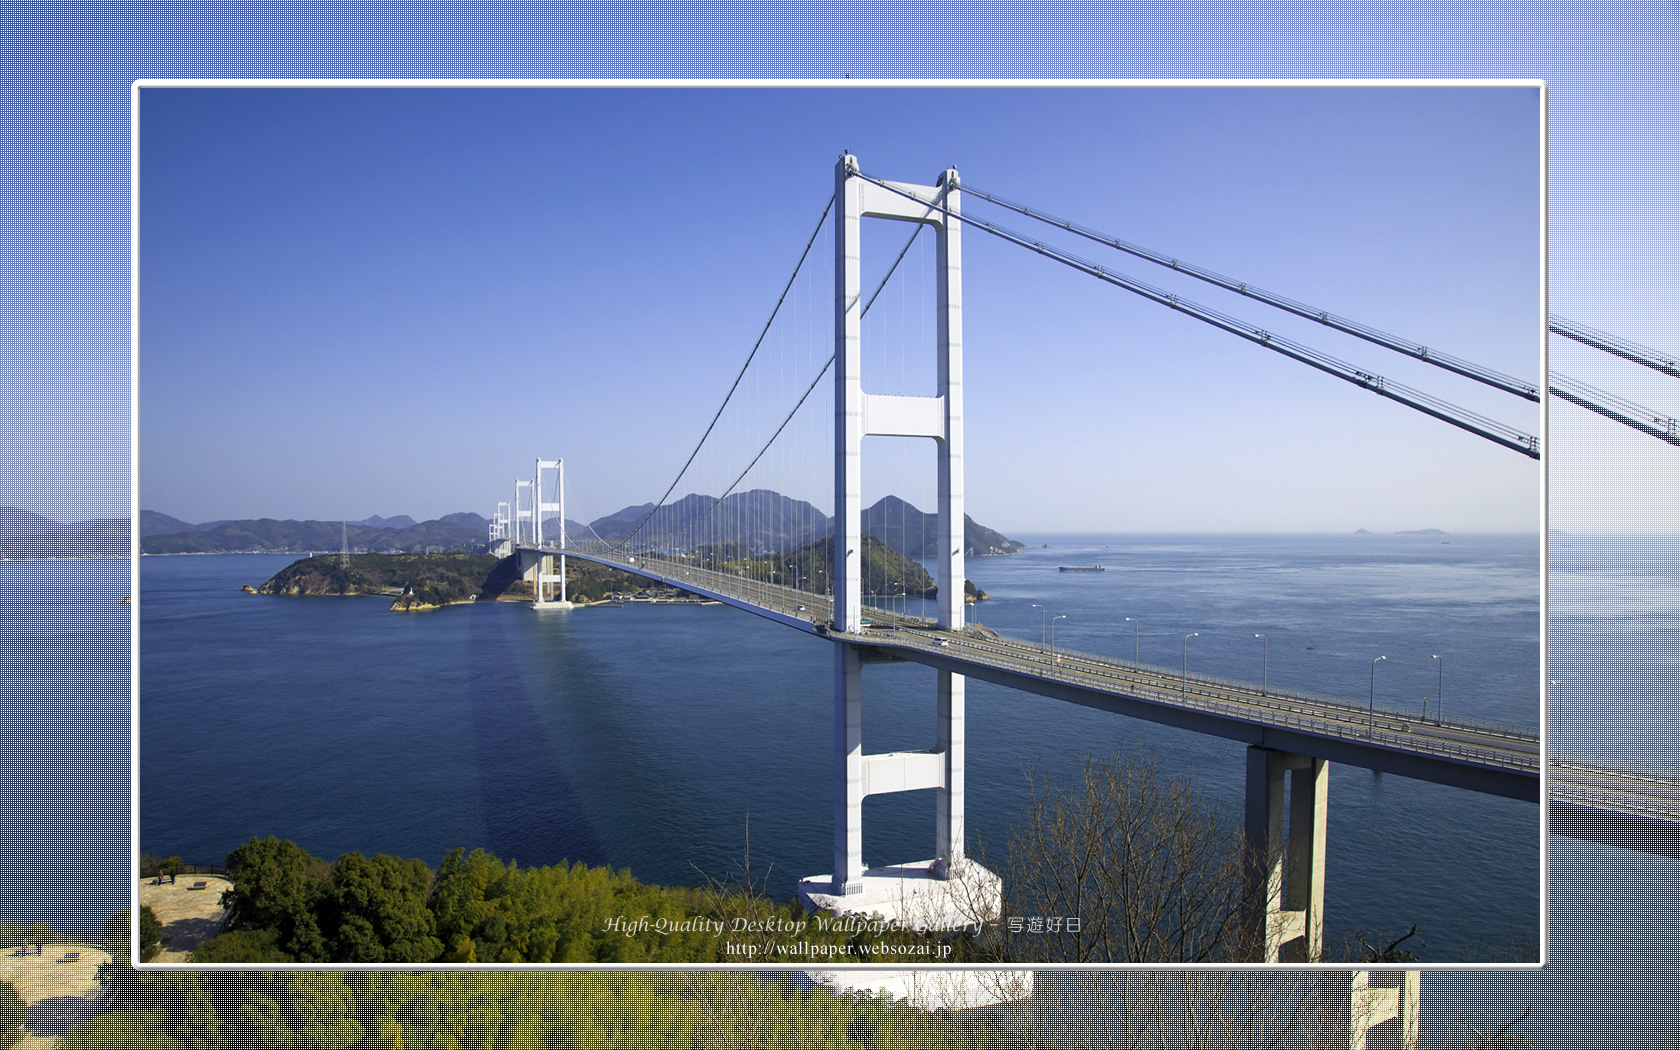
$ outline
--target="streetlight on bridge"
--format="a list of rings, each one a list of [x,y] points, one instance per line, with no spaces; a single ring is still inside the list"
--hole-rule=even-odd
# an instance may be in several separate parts
[[[1050,651],[1054,657],[1054,624],[1056,620],[1067,618],[1065,614],[1053,618],[1049,621],[1050,641]],[[1055,657],[1057,663],[1060,657]]]
[[[1187,644],[1189,638],[1199,636],[1199,632],[1193,632],[1185,636],[1183,644],[1183,674],[1181,678],[1181,701],[1185,698],[1186,692],[1185,685],[1187,681]]]
[[[1140,620],[1130,617],[1124,617],[1126,621],[1134,623],[1134,664],[1139,663],[1139,651],[1138,632]]]
[[[1045,640],[1046,634],[1045,621],[1044,617],[1048,615],[1045,607],[1037,603],[1032,603],[1032,607],[1041,609],[1041,652],[1045,651]]]
[[[1262,639],[1263,643],[1263,682],[1262,695],[1267,695],[1268,690],[1267,683],[1267,651],[1268,647],[1267,636],[1263,633],[1256,633],[1255,637]]]
[[[1386,660],[1386,656],[1380,656],[1372,660],[1369,708],[1369,734],[1370,738],[1374,739],[1374,682],[1375,666],[1377,662]]]
[[[1442,718],[1442,682],[1444,675],[1444,660],[1441,655],[1436,654],[1431,657],[1438,662],[1438,684],[1437,707],[1437,721],[1440,722]]]

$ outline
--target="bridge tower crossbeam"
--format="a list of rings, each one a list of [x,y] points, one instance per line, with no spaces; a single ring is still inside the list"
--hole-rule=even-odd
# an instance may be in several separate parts
[[[856,158],[847,153],[836,166],[835,253],[836,286],[835,423],[834,629],[854,637],[863,627],[862,439],[869,435],[928,438],[936,443],[938,494],[938,625],[944,630],[961,631],[965,617],[960,181],[954,168],[944,171],[934,187],[904,185],[905,192],[937,200],[941,205],[925,205],[861,176]],[[928,750],[865,755],[862,743],[862,685],[867,645],[835,639],[834,864],[832,874],[802,880],[799,894],[808,907],[885,917],[926,928],[950,928],[1001,912],[1001,880],[964,856],[964,675],[938,670],[935,745]],[[937,240],[937,380],[932,398],[864,394],[861,372],[861,219],[875,217],[933,226]],[[920,789],[936,792],[935,858],[866,872],[862,860],[862,808],[866,795]]]

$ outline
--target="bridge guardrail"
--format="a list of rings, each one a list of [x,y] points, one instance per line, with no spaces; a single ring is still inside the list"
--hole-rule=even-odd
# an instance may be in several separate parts
[[[1504,721],[1466,718],[1434,722],[1388,705],[1375,705],[1376,713],[1407,721],[1470,729],[1510,736],[1523,741],[1537,740],[1537,730]],[[1292,699],[1338,707],[1361,713],[1369,712],[1370,705],[1360,706],[1344,698],[1302,690],[1281,690],[1268,688],[1264,695],[1271,698]],[[1175,678],[1185,677],[1181,670],[1132,662],[1058,646],[1055,653]],[[1192,671],[1188,677],[1190,682],[1199,682],[1254,692],[1254,683]]]
[[[1314,734],[1367,743],[1387,744],[1398,750],[1464,760],[1519,772],[1538,771],[1538,758],[1490,748],[1381,729],[1376,732],[1342,725],[1321,717],[1294,714],[1272,708],[1262,708],[1268,715],[1258,719],[1253,709],[1217,698],[1129,682],[1122,690],[1098,676],[1070,666],[1047,663],[1033,666],[1033,672],[1041,677],[1083,687],[1206,712],[1241,721],[1303,730]],[[874,643],[931,648],[933,642],[910,641],[913,635],[890,642],[877,636],[859,636]],[[1014,660],[979,660],[1004,669],[1013,669]],[[1362,717],[1368,712],[1343,704],[1336,707]],[[1176,672],[1166,677],[1181,678]]]
[[[1560,802],[1611,811],[1644,815],[1670,823],[1680,822],[1680,801],[1664,807],[1634,798],[1596,790],[1574,788],[1553,782],[1550,797],[1552,804]]]

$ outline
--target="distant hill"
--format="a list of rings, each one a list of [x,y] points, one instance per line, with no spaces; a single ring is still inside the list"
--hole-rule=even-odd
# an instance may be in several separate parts
[[[865,533],[881,539],[889,546],[914,558],[933,557],[938,553],[938,514],[924,512],[895,496],[886,496],[862,513],[862,528]],[[1024,548],[1023,544],[1010,540],[994,530],[977,524],[969,515],[964,516],[964,552],[966,556],[985,556],[1013,554]]]
[[[829,533],[829,518],[808,502],[791,499],[769,490],[754,490],[743,493],[734,493],[720,501],[694,493],[654,510],[652,503],[630,507],[588,523],[601,539],[614,543],[628,538],[647,517],[637,540],[657,546],[691,547],[707,542],[714,536],[739,540],[756,553],[794,550]]]
[[[460,514],[451,521],[439,519],[398,528],[378,527],[334,521],[275,519],[268,518],[223,521],[213,527],[141,537],[143,554],[258,552],[296,553],[337,551],[345,538],[353,551],[416,553],[433,550],[476,550],[485,544],[488,521],[475,514]]]
[[[754,554],[794,551],[833,533],[831,519],[807,502],[795,500],[765,489],[728,496],[712,510],[713,498],[693,493],[658,509],[641,532],[640,539],[656,546],[690,548],[705,545],[715,536],[743,540]],[[884,497],[862,513],[862,530],[913,558],[932,557],[938,549],[937,515],[924,512],[895,496]],[[970,556],[1011,555],[1024,547],[965,515],[965,553]],[[589,528],[603,539],[613,543],[627,538],[653,510],[652,503],[628,507],[590,523]]]
[[[482,532],[486,532],[489,523],[487,519],[478,514],[470,512],[458,512],[442,516],[436,520],[447,523],[464,525],[478,529]],[[404,517],[411,526],[413,521]]]
[[[0,506],[0,558],[84,557],[127,558],[130,546],[129,522],[127,518],[103,519],[83,522],[61,523],[18,508]]]
[[[659,508],[641,530],[639,540],[657,546],[693,549],[716,543],[740,541],[746,553],[757,555],[796,551],[832,534],[832,521],[813,505],[764,489],[732,494],[720,501],[695,493]],[[336,520],[240,519],[194,524],[154,511],[141,511],[141,542],[143,554],[243,552],[329,552],[338,550],[345,524]],[[416,524],[410,516],[372,517],[347,524],[351,551],[408,553],[457,549],[477,551],[486,542],[489,520],[474,512],[460,512]],[[937,517],[889,495],[863,512],[863,530],[913,558],[931,557],[938,550]],[[566,529],[573,536],[595,535],[610,543],[626,540],[655,508],[643,503],[586,523],[567,520]],[[965,516],[965,553],[969,556],[1013,554],[1024,546]],[[544,521],[544,538],[558,536],[558,518]]]
[[[159,512],[141,509],[139,517],[139,530],[142,540],[149,536],[181,532],[201,531],[211,526],[194,524]]]

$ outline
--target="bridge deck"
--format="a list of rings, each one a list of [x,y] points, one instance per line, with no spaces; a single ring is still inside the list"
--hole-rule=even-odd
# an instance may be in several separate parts
[[[1538,734],[1517,727],[1426,719],[1378,709],[1373,718],[1366,705],[1173,671],[1060,649],[1050,653],[1040,646],[975,630],[953,632],[883,610],[865,611],[873,626],[846,635],[828,629],[832,614],[829,599],[790,587],[753,580],[677,561],[576,548],[541,548],[542,553],[562,554],[612,566],[716,599],[816,636],[864,646],[872,659],[914,661],[1024,691],[1230,739],[1537,803],[1540,788]]]

